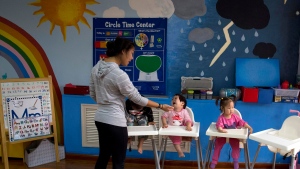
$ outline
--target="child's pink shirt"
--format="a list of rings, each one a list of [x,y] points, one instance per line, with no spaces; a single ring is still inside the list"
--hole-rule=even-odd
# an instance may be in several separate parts
[[[193,123],[189,114],[187,110],[185,109],[180,110],[182,111],[177,112],[173,110],[168,112],[164,112],[162,116],[162,117],[167,119],[167,121],[168,125],[172,125],[173,123],[173,117],[177,115],[181,118],[183,123],[182,122],[183,127],[184,125],[185,127],[187,122],[191,122],[191,126],[193,126]]]
[[[235,129],[239,127],[243,127],[246,123],[245,121],[241,119],[238,115],[234,114],[231,115],[231,118],[227,119],[223,116],[223,114],[219,116],[217,121],[216,124],[217,129],[219,127],[226,129]]]

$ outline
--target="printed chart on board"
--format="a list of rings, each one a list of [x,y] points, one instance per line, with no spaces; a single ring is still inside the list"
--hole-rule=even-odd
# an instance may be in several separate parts
[[[106,42],[116,40],[114,39],[118,36],[129,39],[135,43],[134,59],[130,62],[128,66],[124,66],[120,65],[120,68],[126,72],[136,88],[138,89],[141,94],[150,95],[166,95],[166,78],[165,80],[166,72],[166,45],[167,23],[167,18],[94,18],[93,23],[93,41],[94,45],[93,50],[93,66],[102,58],[106,58]]]
[[[11,120],[13,118],[17,119],[20,118],[24,118],[42,116],[49,116],[50,123],[52,120],[52,112],[51,107],[49,82],[45,81],[37,81],[35,82],[15,82],[1,83],[2,99],[3,110],[4,114],[5,128],[9,128],[13,124],[9,120],[9,112],[13,114],[12,110],[14,110],[14,116],[11,116]],[[41,104],[41,111],[38,109],[29,109],[37,106]],[[30,103],[33,105],[28,105]],[[8,108],[9,104],[11,106]]]

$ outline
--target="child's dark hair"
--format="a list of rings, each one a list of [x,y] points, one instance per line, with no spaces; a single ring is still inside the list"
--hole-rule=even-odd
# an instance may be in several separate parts
[[[130,100],[131,107],[134,109],[135,109],[139,110],[143,108],[143,106],[137,104]]]
[[[175,94],[174,96],[178,96],[180,101],[183,102],[184,102],[184,104],[183,108],[185,109],[187,105],[187,103],[186,99],[183,95],[179,94]]]
[[[223,111],[225,106],[229,104],[230,102],[234,102],[235,98],[236,98],[235,95],[231,95],[230,97],[221,97],[217,98],[215,103],[217,106],[220,99],[220,111]]]
[[[107,49],[106,51],[106,55],[109,57],[115,56],[121,54],[123,50],[127,51],[131,49],[132,48],[134,48],[134,43],[128,39],[119,37],[118,35],[114,41],[108,41],[106,44]]]

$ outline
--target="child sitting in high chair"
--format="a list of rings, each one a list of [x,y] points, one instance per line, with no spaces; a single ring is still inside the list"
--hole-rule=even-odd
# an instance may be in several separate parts
[[[227,133],[227,129],[234,129],[241,128],[243,127],[248,128],[250,135],[253,131],[250,125],[239,117],[238,115],[234,114],[234,103],[235,97],[233,97],[233,101],[231,98],[227,97],[222,97],[224,98],[218,98],[216,101],[216,105],[218,105],[218,101],[220,100],[220,106],[221,114],[218,118],[218,119],[216,123],[216,127],[218,131],[223,133]],[[214,153],[212,157],[212,161],[210,167],[212,169],[214,169],[218,161],[221,149],[226,142],[226,138],[221,137],[217,137],[215,141]],[[233,138],[229,138],[229,143],[232,149],[232,156],[234,165],[234,169],[238,169],[239,165],[238,161],[240,152],[239,149],[239,139]]]
[[[126,112],[127,126],[142,126],[153,125],[156,124],[152,121],[154,120],[152,109],[149,107],[144,107],[137,104],[128,99],[126,101]],[[137,150],[141,155],[143,152],[143,145],[144,141],[149,137],[147,136],[139,136],[138,139],[138,150]],[[131,138],[129,138],[129,145],[131,141]]]
[[[170,125],[181,126],[186,126],[186,130],[191,131],[193,123],[189,114],[187,110],[185,109],[186,107],[187,102],[185,97],[179,94],[175,94],[172,99],[171,105],[174,107],[174,111],[164,112],[161,118],[162,120],[163,125],[162,128],[167,128],[169,124]],[[178,153],[179,157],[185,157],[184,153],[182,151],[180,146],[182,139],[182,137],[180,136],[169,136],[175,148]]]

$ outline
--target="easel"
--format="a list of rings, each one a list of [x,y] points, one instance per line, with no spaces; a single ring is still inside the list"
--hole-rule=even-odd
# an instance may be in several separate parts
[[[56,121],[54,104],[53,95],[53,87],[52,80],[51,76],[43,78],[28,78],[10,79],[0,80],[0,121],[1,137],[1,141],[2,161],[4,161],[4,168],[9,169],[8,153],[7,146],[11,144],[21,143],[50,138],[54,137],[54,142],[56,158],[56,162],[60,161],[59,155],[58,144],[57,134]],[[8,135],[6,135],[8,128],[4,125],[6,124],[5,117],[7,114],[5,107],[5,102],[3,101],[6,97],[19,96],[30,95],[34,94],[39,95],[45,95],[47,100],[51,104],[48,106],[52,109],[48,115],[52,116],[50,125],[51,124],[53,132],[48,135],[44,135],[35,137],[30,137],[28,138],[11,141]],[[37,89],[38,85],[35,84],[42,84],[44,83],[48,90],[43,90]],[[26,88],[21,87],[23,83],[30,86]],[[30,90],[30,93],[27,92]]]

